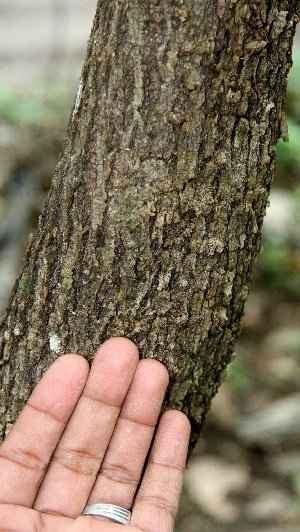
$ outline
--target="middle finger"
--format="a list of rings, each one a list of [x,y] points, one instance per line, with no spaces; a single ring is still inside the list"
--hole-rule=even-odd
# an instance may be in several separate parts
[[[67,427],[54,453],[44,480],[38,493],[34,508],[47,513],[56,513],[70,517],[77,517],[81,512],[89,495],[113,432],[123,402],[128,390],[138,362],[138,351],[136,347],[131,341],[124,338],[114,338],[104,343],[96,354],[86,386]]]
[[[168,374],[166,368],[157,360],[145,359],[140,361],[134,376],[130,389],[124,402],[110,443],[88,502],[90,504],[99,502],[113,504],[129,509],[132,507],[134,496],[139,483],[144,465],[149,449],[168,383]]]

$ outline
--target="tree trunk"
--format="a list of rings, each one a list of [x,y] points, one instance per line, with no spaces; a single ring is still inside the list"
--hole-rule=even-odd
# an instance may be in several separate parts
[[[260,246],[260,233],[275,166],[275,149],[278,138],[286,136],[284,104],[293,37],[300,8],[300,0],[217,0],[99,0],[74,108],[49,197],[40,220],[36,236],[27,251],[24,268],[14,287],[1,327],[1,437],[8,430],[40,377],[57,356],[67,352],[81,353],[90,360],[100,342],[113,335],[125,335],[137,343],[141,357],[155,357],[166,365],[171,375],[166,406],[182,409],[190,418],[192,425],[192,446],[197,439],[211,401],[222,379],[240,331],[244,303],[248,294],[252,267]]]

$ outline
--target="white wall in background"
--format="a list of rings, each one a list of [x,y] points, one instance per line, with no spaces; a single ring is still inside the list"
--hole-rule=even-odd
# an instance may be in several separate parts
[[[39,79],[47,79],[72,86],[78,85],[78,80],[86,50],[86,45],[90,32],[96,8],[97,0],[0,0],[0,82],[15,88],[23,88],[30,89],[30,85]]]

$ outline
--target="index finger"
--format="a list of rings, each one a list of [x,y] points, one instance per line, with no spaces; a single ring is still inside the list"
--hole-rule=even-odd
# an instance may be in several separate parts
[[[59,358],[52,364],[35,389],[11,431],[4,441],[0,448],[0,503],[8,503],[31,507],[35,499],[39,487],[52,454],[69,420],[83,390],[89,373],[89,364],[81,355],[69,354]]]

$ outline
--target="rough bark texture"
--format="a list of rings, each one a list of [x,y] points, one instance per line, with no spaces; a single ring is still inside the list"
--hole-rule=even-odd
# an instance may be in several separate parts
[[[281,0],[217,0],[99,0],[81,80],[60,160],[36,236],[27,253],[24,270],[16,283],[1,326],[1,437],[8,430],[31,391],[45,370],[56,357],[66,352],[79,352],[91,360],[95,349],[103,340],[113,335],[125,335],[137,343],[142,357],[154,357],[166,364],[171,375],[167,405],[185,410],[192,423],[192,445],[196,440],[212,398],[216,392],[238,336],[243,308],[248,292],[253,263],[260,248],[260,232],[275,165],[275,148],[279,136],[286,136],[284,105],[288,71],[291,65],[291,50],[300,2]]]

